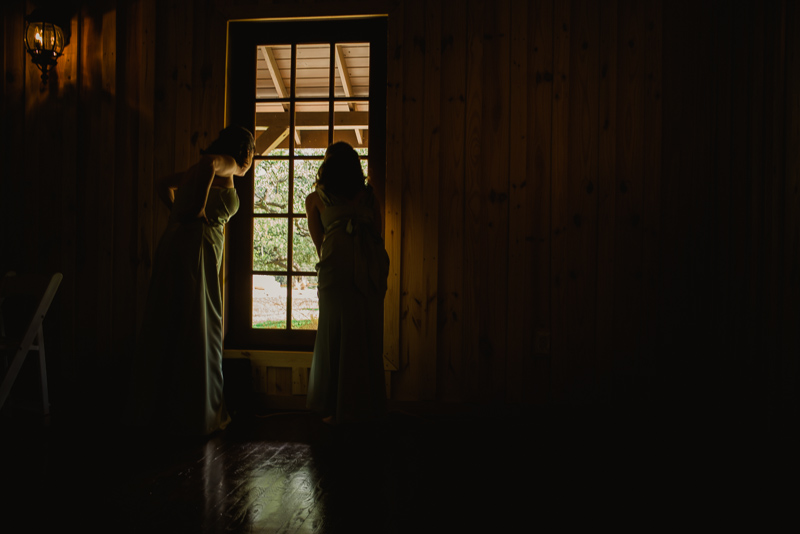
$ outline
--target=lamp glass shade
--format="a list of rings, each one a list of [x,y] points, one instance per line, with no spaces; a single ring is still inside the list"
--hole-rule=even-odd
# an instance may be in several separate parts
[[[26,48],[31,55],[33,62],[39,65],[55,65],[58,57],[63,53],[64,43],[64,33],[61,27],[55,24],[48,22],[44,22],[30,21],[26,29],[25,40]]]

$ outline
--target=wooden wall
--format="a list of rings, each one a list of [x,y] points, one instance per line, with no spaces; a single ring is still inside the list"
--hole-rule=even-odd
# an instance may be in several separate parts
[[[2,270],[61,270],[66,276],[48,323],[54,401],[77,389],[96,395],[119,392],[143,306],[154,246],[168,215],[154,197],[153,178],[187,166],[223,125],[226,20],[238,18],[388,13],[387,247],[393,259],[388,321],[399,332],[391,394],[397,401],[509,404],[682,402],[713,397],[718,402],[796,404],[800,321],[799,129],[800,15],[795,1],[737,3],[646,0],[500,0],[312,1],[112,0],[75,3],[71,40],[46,91],[22,48],[23,17],[35,3],[18,0],[3,5],[2,160]]]

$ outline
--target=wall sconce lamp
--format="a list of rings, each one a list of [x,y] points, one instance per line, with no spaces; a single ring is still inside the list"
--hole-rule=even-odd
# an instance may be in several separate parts
[[[65,24],[57,17],[41,9],[35,9],[30,15],[25,16],[26,28],[24,41],[27,51],[31,55],[31,60],[42,72],[41,77],[43,84],[47,85],[48,69],[56,66],[58,58],[62,55],[64,47],[68,45],[70,34],[69,21]]]

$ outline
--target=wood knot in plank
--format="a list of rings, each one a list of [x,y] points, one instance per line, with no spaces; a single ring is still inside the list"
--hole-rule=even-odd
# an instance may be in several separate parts
[[[489,194],[489,199],[491,203],[497,202],[502,203],[507,200],[507,194],[503,192],[496,192],[493,188]]]

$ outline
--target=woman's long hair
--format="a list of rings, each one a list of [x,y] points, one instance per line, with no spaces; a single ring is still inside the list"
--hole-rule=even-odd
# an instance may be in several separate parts
[[[227,155],[232,157],[240,166],[244,166],[249,154],[255,152],[255,143],[253,135],[248,129],[238,126],[229,126],[220,131],[218,138],[211,143],[206,149],[200,151],[203,155],[208,154]]]
[[[351,145],[343,141],[339,141],[329,146],[326,151],[325,158],[318,170],[316,184],[322,185],[327,194],[351,198],[364,188],[366,179],[363,172],[358,154]]]

